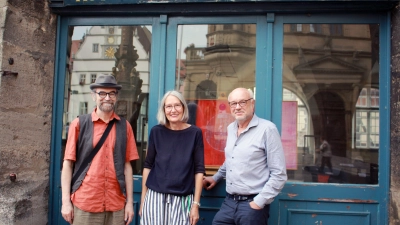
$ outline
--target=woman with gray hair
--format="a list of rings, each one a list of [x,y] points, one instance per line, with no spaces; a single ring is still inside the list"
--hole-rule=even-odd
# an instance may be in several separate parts
[[[198,127],[188,124],[189,114],[187,105],[182,95],[176,91],[169,91],[163,97],[160,104],[157,116],[158,124],[151,129],[147,153],[144,165],[143,176],[141,204],[139,213],[141,217],[140,225],[193,225],[197,223],[199,219],[200,195],[201,196],[203,175],[205,171],[204,160],[204,148],[202,132]]]

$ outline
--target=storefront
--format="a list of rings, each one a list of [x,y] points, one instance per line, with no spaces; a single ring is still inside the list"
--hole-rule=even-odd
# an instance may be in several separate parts
[[[80,114],[92,112],[93,103],[90,99],[89,85],[102,73],[114,74],[122,87],[116,112],[129,120],[133,128],[141,158],[132,164],[135,175],[135,216],[138,214],[141,184],[141,173],[149,131],[156,123],[158,103],[165,92],[174,89],[181,91],[188,103],[191,117],[190,122],[203,130],[207,174],[212,175],[224,160],[225,128],[232,121],[227,104],[227,96],[235,87],[245,87],[255,92],[256,114],[275,123],[280,130],[285,152],[289,180],[281,193],[272,204],[269,224],[388,224],[388,207],[390,171],[390,18],[389,11],[395,2],[369,1],[296,1],[292,2],[248,1],[179,1],[93,0],[50,1],[53,12],[59,15],[54,90],[50,185],[49,224],[65,224],[59,213],[61,199],[60,172],[63,153],[59,146],[65,147],[67,125]],[[203,191],[199,224],[210,224],[225,195],[225,187],[223,183],[211,191]],[[321,137],[325,137],[332,147],[332,154],[325,166],[321,166]],[[132,224],[139,224],[137,216]]]

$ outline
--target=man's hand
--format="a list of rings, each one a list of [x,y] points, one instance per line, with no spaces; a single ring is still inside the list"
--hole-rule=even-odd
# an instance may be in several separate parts
[[[124,218],[125,224],[130,224],[132,221],[134,216],[133,205],[134,204],[130,204],[128,202],[125,206],[125,214]]]
[[[203,188],[207,189],[205,190],[210,190],[216,185],[216,181],[211,177],[203,177]]]
[[[261,210],[262,208],[257,205],[254,201],[252,201],[249,203],[251,208],[257,210]]]
[[[72,224],[73,222],[74,216],[74,212],[72,203],[69,201],[64,204],[62,204],[61,212],[62,216],[68,223]]]

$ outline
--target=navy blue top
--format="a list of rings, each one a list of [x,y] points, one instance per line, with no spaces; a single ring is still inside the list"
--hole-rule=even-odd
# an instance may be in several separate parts
[[[172,130],[167,128],[163,125],[156,125],[151,130],[149,138],[149,144],[146,159],[143,167],[151,169],[146,182],[147,187],[157,192],[162,193],[178,195],[188,195],[193,193],[195,182],[195,174],[205,172],[204,159],[204,149],[203,138],[201,129],[193,125],[183,130]]]

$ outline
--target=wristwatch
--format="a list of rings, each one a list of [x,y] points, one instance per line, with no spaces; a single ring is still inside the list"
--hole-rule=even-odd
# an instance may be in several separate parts
[[[195,204],[199,206],[200,208],[201,204],[199,202],[195,201],[193,201],[192,204]]]

